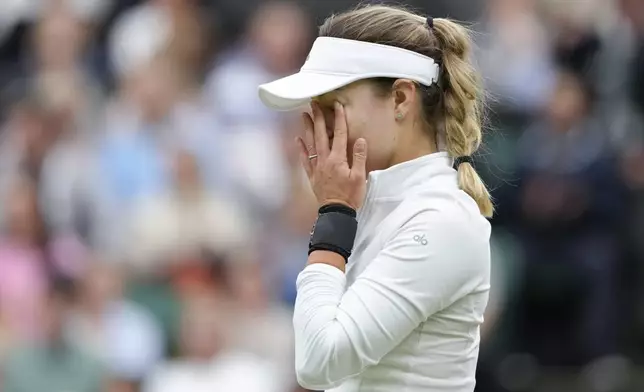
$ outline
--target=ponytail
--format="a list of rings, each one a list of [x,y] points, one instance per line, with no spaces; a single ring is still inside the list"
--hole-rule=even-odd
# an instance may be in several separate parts
[[[469,59],[470,53],[471,41],[468,30],[464,27],[447,19],[437,19],[433,20],[432,32],[437,41],[437,45],[441,54],[442,74],[439,82],[442,92],[442,106],[446,148],[449,154],[454,158],[470,156],[479,148],[482,138],[481,124],[482,120],[482,90],[477,73]],[[492,217],[494,209],[490,194],[482,180],[469,162],[462,162],[458,167],[458,186],[475,200],[482,214],[487,217]]]

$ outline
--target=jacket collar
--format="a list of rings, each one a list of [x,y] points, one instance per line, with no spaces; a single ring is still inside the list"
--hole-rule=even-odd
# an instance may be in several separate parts
[[[368,181],[369,197],[377,198],[401,196],[408,190],[419,187],[444,187],[457,188],[457,180],[456,171],[452,168],[453,160],[446,152],[437,152],[395,165],[389,168],[382,170],[374,171],[369,174]]]

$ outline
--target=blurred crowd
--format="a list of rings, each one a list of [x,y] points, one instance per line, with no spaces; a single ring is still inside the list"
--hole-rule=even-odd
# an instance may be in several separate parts
[[[0,22],[0,392],[74,391],[145,392],[294,392],[299,390],[293,374],[291,310],[295,295],[294,279],[305,263],[308,236],[317,206],[297,161],[292,140],[302,129],[297,116],[272,112],[258,102],[257,85],[296,70],[304,60],[318,24],[327,15],[355,5],[355,1],[109,0],[2,0]],[[475,163],[491,188],[497,205],[493,238],[493,290],[483,331],[478,390],[483,391],[532,391],[542,387],[543,374],[572,373],[574,388],[560,381],[545,387],[547,391],[637,391],[636,368],[644,359],[644,289],[644,79],[644,0],[439,0],[406,2],[423,12],[470,21],[477,45],[474,55],[489,93],[487,140]]]

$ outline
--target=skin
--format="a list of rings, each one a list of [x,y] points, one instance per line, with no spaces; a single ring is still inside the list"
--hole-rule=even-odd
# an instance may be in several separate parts
[[[394,83],[391,93],[383,96],[368,82],[359,82],[312,100],[311,113],[303,113],[304,135],[297,139],[301,161],[320,206],[335,203],[343,204],[355,209],[361,208],[365,196],[367,173],[374,170],[381,170],[437,151],[436,144],[421,117],[420,99],[413,81],[401,79]],[[333,266],[345,272],[345,260],[337,253],[326,251],[315,251],[310,254],[307,264],[322,263]],[[307,158],[316,154],[317,158]]]

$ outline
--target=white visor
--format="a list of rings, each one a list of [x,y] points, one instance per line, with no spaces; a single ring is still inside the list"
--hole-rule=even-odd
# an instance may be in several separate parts
[[[270,108],[283,111],[295,109],[308,103],[310,99],[319,96],[360,80],[379,77],[410,79],[424,85],[429,86],[438,81],[439,67],[432,58],[402,48],[360,41],[326,37],[318,37],[313,45],[306,62],[298,73],[259,86],[259,96],[263,103]]]

